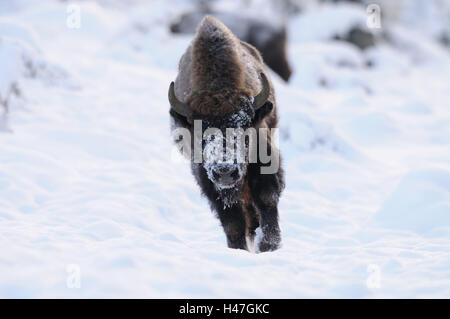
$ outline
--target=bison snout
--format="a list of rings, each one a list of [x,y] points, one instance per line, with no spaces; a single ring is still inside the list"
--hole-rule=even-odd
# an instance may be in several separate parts
[[[220,184],[225,185],[232,185],[236,183],[240,178],[239,170],[237,166],[231,165],[217,165],[219,166],[213,168],[212,172],[213,174],[214,180]]]

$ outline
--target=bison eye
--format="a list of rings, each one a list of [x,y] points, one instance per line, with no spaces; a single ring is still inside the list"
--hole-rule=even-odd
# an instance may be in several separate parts
[[[256,110],[255,115],[253,121],[254,124],[258,124],[261,121],[273,110],[273,104],[269,101],[267,101],[263,106]]]

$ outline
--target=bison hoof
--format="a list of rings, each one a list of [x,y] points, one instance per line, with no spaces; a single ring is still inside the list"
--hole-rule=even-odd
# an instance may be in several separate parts
[[[227,239],[228,247],[230,248],[237,249],[241,249],[246,250],[247,248],[245,236],[242,236],[242,237],[230,239],[230,238]]]
[[[281,247],[281,235],[278,226],[273,227],[265,226],[266,227],[256,229],[257,237],[259,237],[259,241],[257,240],[258,253],[259,252],[275,251]]]
[[[265,234],[259,243],[258,247],[260,252],[274,251],[280,248],[281,246],[281,237],[278,235],[269,236]]]
[[[277,242],[272,241],[274,240],[268,241],[264,240],[260,242],[259,247],[259,252],[263,252],[274,251],[280,248],[281,247],[281,243],[279,241]]]

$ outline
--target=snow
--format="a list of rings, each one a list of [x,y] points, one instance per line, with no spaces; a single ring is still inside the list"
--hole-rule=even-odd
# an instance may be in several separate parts
[[[51,0],[40,2],[22,0],[0,4],[0,97],[15,82],[21,93],[10,100],[7,119],[0,104],[0,117],[7,128],[0,136],[0,298],[71,297],[190,297],[278,298],[321,297],[450,297],[450,128],[449,51],[423,31],[392,20],[389,30],[393,38],[363,52],[348,44],[326,39],[326,31],[346,27],[327,16],[363,17],[353,9],[311,8],[292,20],[288,55],[296,70],[289,85],[272,75],[280,112],[280,143],[287,184],[279,205],[283,245],[277,252],[257,254],[227,248],[224,233],[198,188],[186,162],[172,160],[175,147],[171,140],[167,95],[168,85],[175,78],[177,62],[189,43],[191,36],[171,36],[166,18],[189,6],[183,1],[134,1],[132,6],[119,1],[73,2],[81,7],[81,28],[66,27],[67,3]],[[305,30],[295,28],[318,19],[324,19]]]
[[[353,27],[365,27],[367,17],[364,10],[356,5],[348,4],[326,4],[304,15],[300,15],[291,21],[290,26],[292,31],[290,35],[289,39],[295,42],[304,42],[330,39],[335,35],[343,36]]]

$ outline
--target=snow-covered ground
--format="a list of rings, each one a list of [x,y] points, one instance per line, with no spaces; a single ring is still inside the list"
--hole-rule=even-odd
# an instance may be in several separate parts
[[[352,7],[313,8],[289,22],[289,57],[296,71],[288,85],[273,75],[279,104],[281,147],[288,182],[279,206],[284,247],[273,253],[255,254],[226,248],[225,235],[193,180],[187,163],[177,162],[170,136],[167,91],[169,83],[175,78],[178,60],[190,41],[190,36],[172,36],[166,25],[186,5],[186,1],[84,1],[76,2],[19,0],[0,2],[0,221],[0,298],[29,297],[290,297],[450,297],[450,51],[431,38],[423,28],[391,23],[389,41],[380,40],[375,48],[362,52],[348,43],[327,40],[326,34],[355,15]],[[308,21],[324,20],[305,30]],[[80,8],[80,29],[76,15]]]

